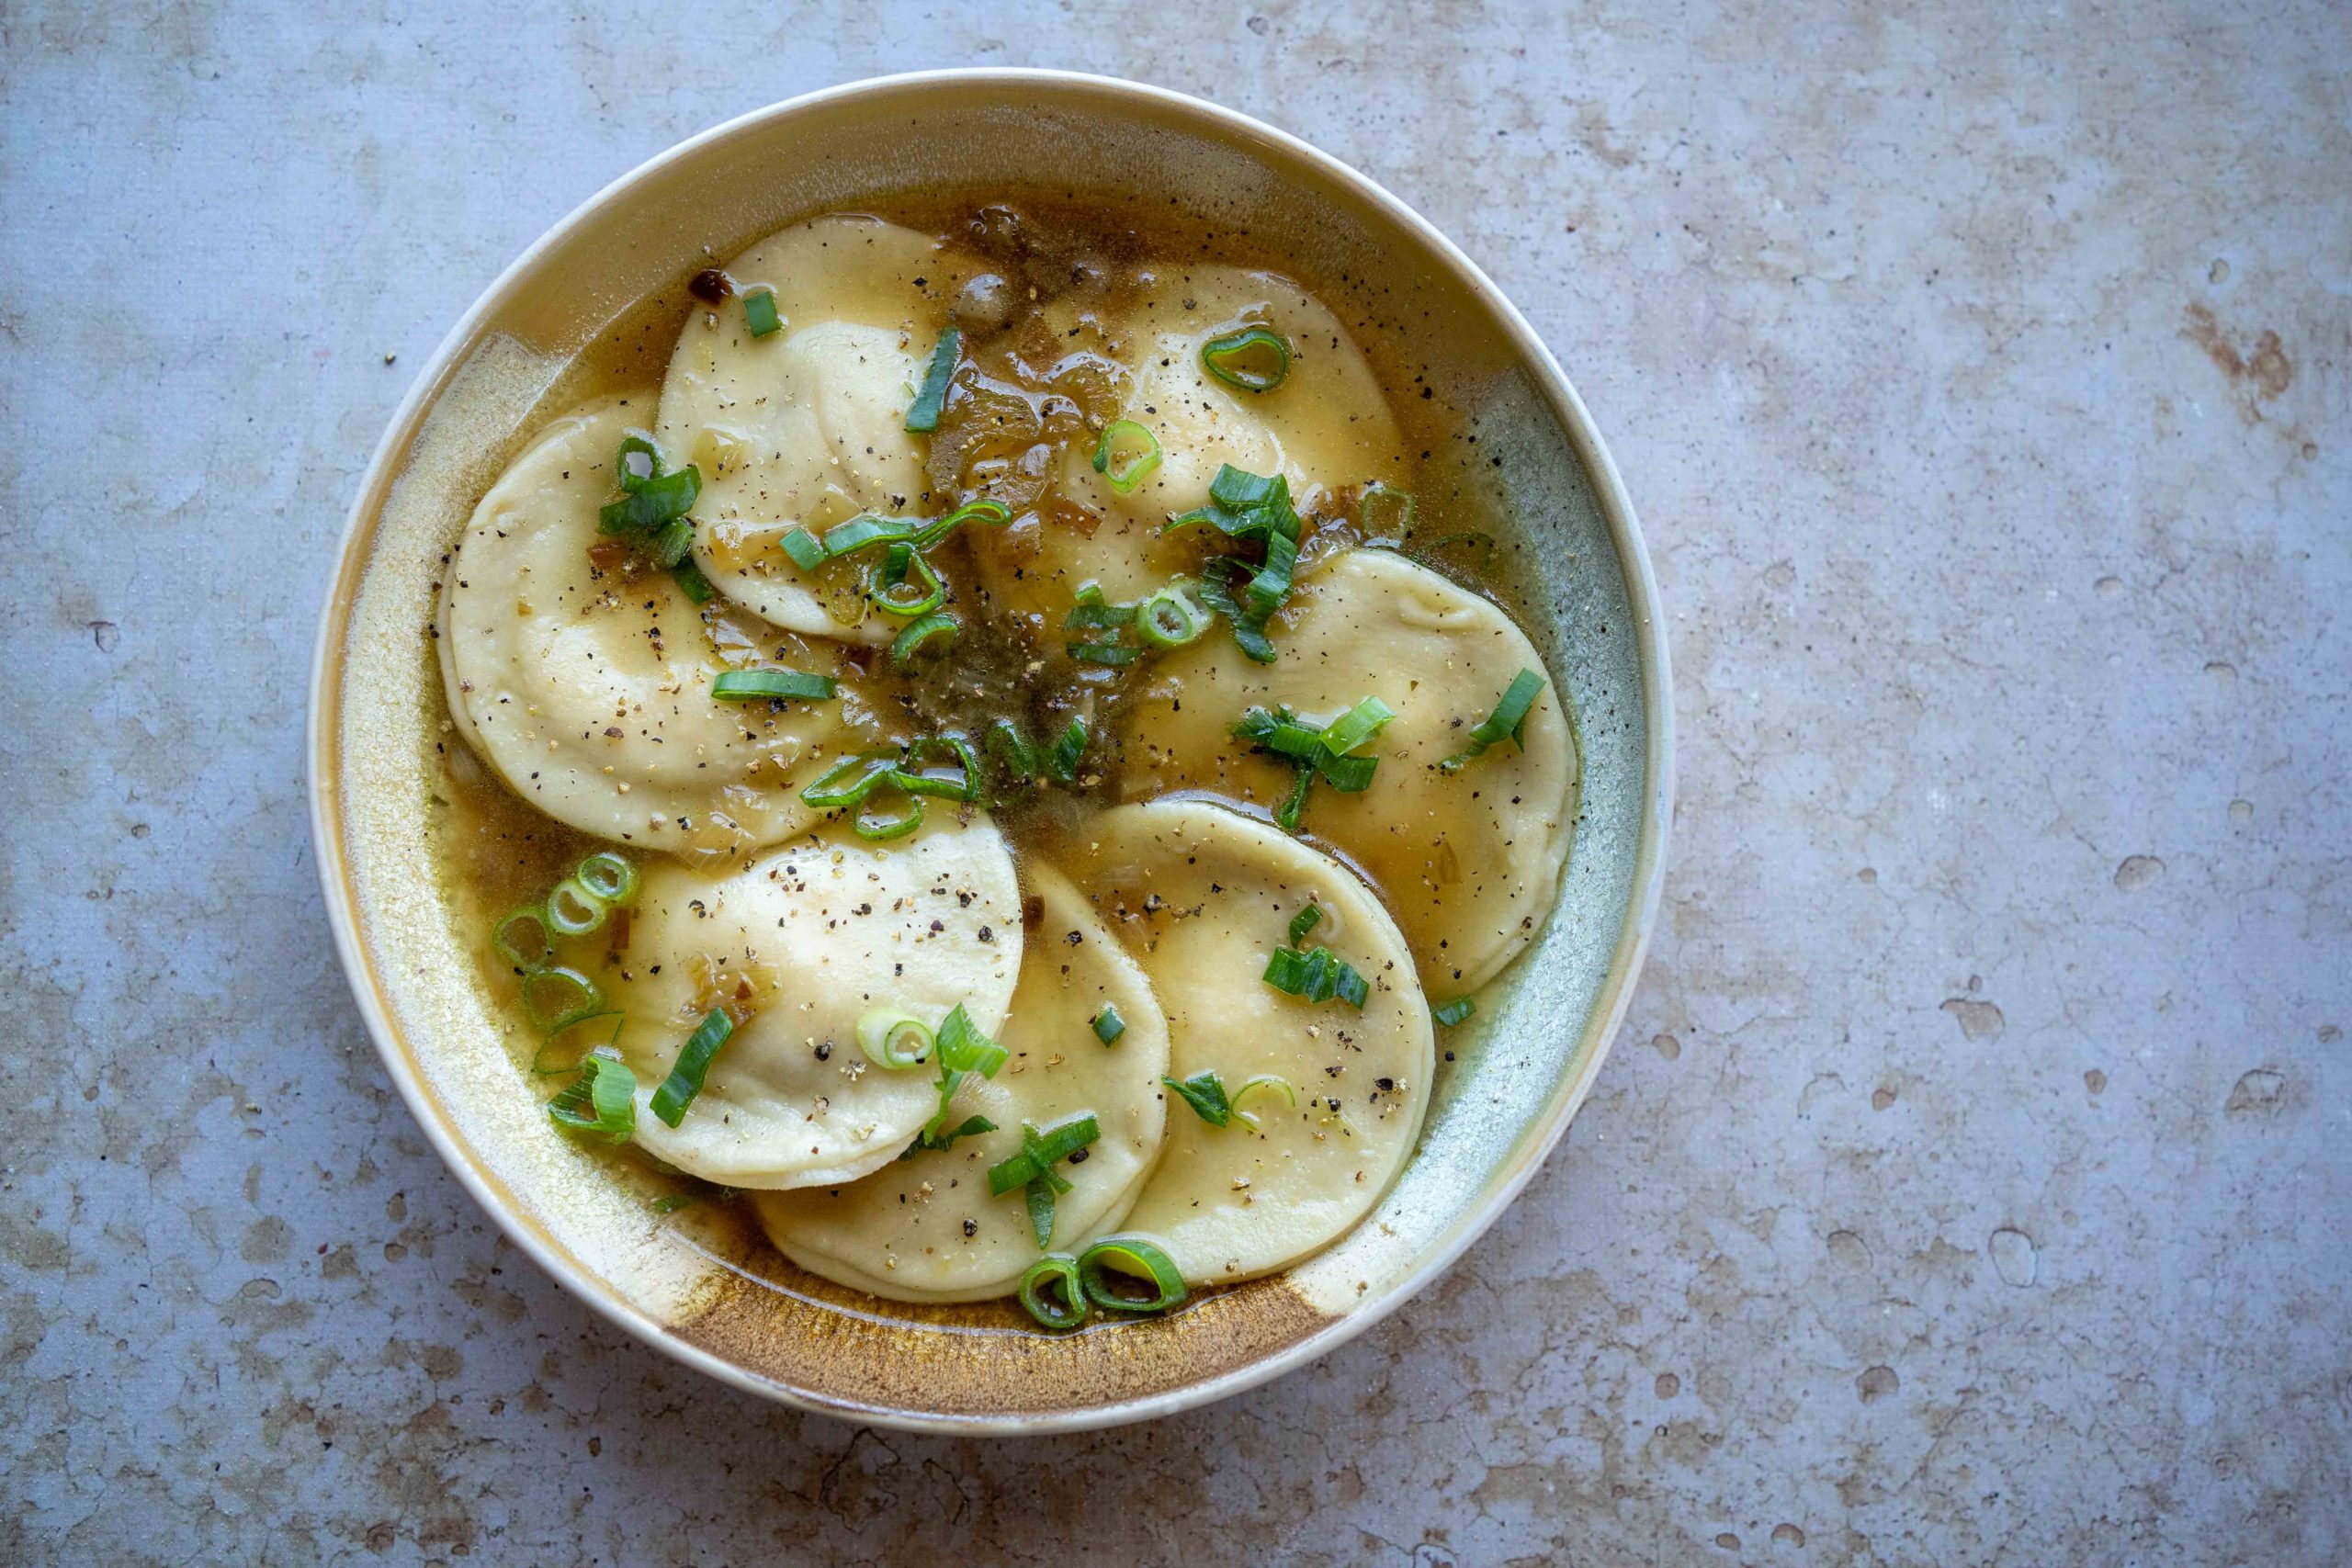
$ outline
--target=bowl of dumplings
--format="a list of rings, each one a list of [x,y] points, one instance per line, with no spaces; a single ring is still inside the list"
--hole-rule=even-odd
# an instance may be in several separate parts
[[[687,141],[602,191],[520,257],[452,331],[387,431],[356,502],[320,630],[310,731],[313,829],[334,942],[390,1077],[454,1173],[521,1248],[596,1313],[688,1366],[794,1406],[910,1429],[1035,1434],[1143,1419],[1235,1393],[1319,1356],[1404,1303],[1485,1233],[1540,1167],[1593,1081],[1629,998],[1658,894],[1670,775],[1666,650],[1645,552],[1618,473],[1560,367],[1491,281],[1396,198],[1306,144],[1221,107],[1133,84],[1058,73],[975,70],[862,82],[755,112]]]

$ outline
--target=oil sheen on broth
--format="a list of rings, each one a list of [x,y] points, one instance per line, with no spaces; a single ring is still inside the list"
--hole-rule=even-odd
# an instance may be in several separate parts
[[[1465,434],[1351,295],[1310,289],[1256,240],[1052,201],[944,196],[886,214],[832,213],[788,225],[608,328],[468,521],[446,565],[435,634],[447,700],[439,834],[453,906],[549,1110],[548,1134],[609,1146],[612,1169],[664,1208],[724,1205],[801,1268],[847,1288],[917,1303],[1015,1298],[1044,1328],[1169,1309],[1196,1290],[1277,1271],[1342,1236],[1379,1201],[1419,1136],[1441,1048],[1549,915],[1572,840],[1578,774],[1571,718],[1508,606],[1516,543],[1486,533],[1475,434]]]

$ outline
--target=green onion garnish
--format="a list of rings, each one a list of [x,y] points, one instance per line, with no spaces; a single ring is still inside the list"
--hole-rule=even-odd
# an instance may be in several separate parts
[[[546,1077],[576,1070],[587,1055],[594,1051],[615,1049],[626,1017],[618,1009],[584,1013],[561,1021],[546,1034],[534,1055],[531,1069],[533,1075]],[[587,1042],[601,1032],[603,1038],[591,1044]]]
[[[1048,1254],[1031,1265],[1021,1278],[1017,1293],[1021,1304],[1042,1326],[1060,1333],[1081,1326],[1090,1315],[1089,1302],[1081,1285],[1078,1260],[1066,1254]],[[1058,1292],[1058,1301],[1053,1299],[1053,1292]]]
[[[753,338],[762,338],[777,332],[783,324],[777,310],[773,289],[763,286],[742,294],[744,318]]]
[[[1368,984],[1359,973],[1327,948],[1319,946],[1305,953],[1289,947],[1273,951],[1261,978],[1275,988],[1316,1004],[1338,998],[1360,1010],[1369,996]]]
[[[580,1075],[548,1103],[548,1116],[567,1132],[616,1145],[627,1143],[634,1131],[637,1081],[633,1073],[624,1063],[611,1056],[594,1055],[582,1060]]]
[[[829,558],[823,544],[805,527],[797,525],[785,534],[779,543],[786,555],[803,571],[812,570],[823,564]]]
[[[1102,1009],[1091,1021],[1092,1029],[1102,1044],[1107,1047],[1114,1043],[1125,1032],[1125,1025],[1114,1005],[1106,1003]]]
[[[979,794],[980,773],[978,760],[970,743],[958,734],[918,738],[908,746],[905,763],[892,771],[889,778],[900,789],[910,794],[934,795],[965,801],[976,799]],[[951,775],[930,771],[923,761],[928,754],[944,750],[958,770]]]
[[[910,541],[923,527],[920,519],[878,516],[869,514],[856,517],[829,529],[823,536],[822,545],[828,558],[838,558],[853,554],[876,545]]]
[[[955,1128],[943,1131],[935,1136],[927,1128],[921,1132],[899,1157],[901,1161],[911,1159],[918,1154],[926,1150],[946,1150],[956,1139],[995,1130],[996,1124],[982,1116],[975,1114]]]
[[[933,1032],[916,1016],[898,1009],[879,1008],[869,1010],[859,1019],[854,1030],[861,1048],[869,1060],[884,1069],[898,1070],[921,1066],[933,1046]]]
[[[1137,606],[1108,603],[1098,581],[1087,580],[1076,591],[1074,607],[1064,619],[1065,629],[1124,627],[1134,623],[1138,613]]]
[[[1277,532],[1268,536],[1266,561],[1244,584],[1251,618],[1262,626],[1275,612],[1293,587],[1293,575],[1297,551],[1297,540],[1293,535]]]
[[[608,912],[605,903],[588,890],[575,875],[565,878],[550,891],[547,903],[547,916],[549,926],[560,935],[575,936],[590,934],[604,927]]]
[[[1033,788],[1044,760],[1018,721],[1007,716],[992,720],[984,739],[985,750],[991,762],[996,763],[994,798],[1001,801]]]
[[[616,462],[618,482],[623,491],[633,493],[660,474],[662,468],[660,448],[650,434],[640,430],[630,430],[625,435],[618,447]]]
[[[708,604],[715,595],[715,591],[706,575],[695,561],[688,559],[678,562],[672,570],[673,579],[690,602],[698,606]]]
[[[1463,996],[1434,1006],[1431,1015],[1434,1022],[1441,1027],[1454,1027],[1475,1014],[1476,1005],[1472,998]]]
[[[1396,717],[1396,712],[1376,696],[1367,696],[1324,728],[1322,741],[1334,754],[1344,756],[1370,739]]]
[[[515,966],[526,971],[537,969],[553,961],[552,931],[548,924],[544,901],[517,908],[501,919],[493,930],[492,941],[494,948]]]
[[[1191,583],[1180,581],[1150,593],[1136,607],[1136,632],[1148,643],[1159,649],[1187,646],[1204,635],[1213,622],[1210,613],[1195,600]]]
[[[909,412],[903,427],[910,433],[929,433],[936,430],[949,382],[961,350],[960,332],[951,326],[941,336],[928,365],[922,386]]]
[[[639,886],[639,874],[633,863],[619,854],[610,852],[599,852],[583,858],[573,874],[589,893],[614,907],[625,907],[633,901]]]
[[[1287,708],[1250,707],[1230,729],[1234,736],[1252,741],[1258,749],[1289,759],[1297,765],[1297,779],[1289,795],[1275,810],[1275,820],[1287,831],[1296,833],[1311,779],[1317,774],[1342,793],[1361,793],[1370,787],[1380,760],[1346,754],[1374,737],[1396,715],[1376,697],[1366,697],[1329,724],[1318,728],[1299,721]]]
[[[1181,1082],[1164,1076],[1160,1081],[1187,1103],[1204,1122],[1220,1128],[1227,1127],[1230,1118],[1230,1104],[1219,1075],[1213,1071],[1203,1071]]]
[[[1402,544],[1411,531],[1417,505],[1413,494],[1375,480],[1363,488],[1359,500],[1357,522],[1368,547],[1395,547]]]
[[[1066,652],[1073,661],[1110,667],[1122,667],[1134,663],[1142,657],[1142,649],[1122,643],[1066,643]]]
[[[1114,421],[1104,427],[1092,458],[1093,469],[1105,477],[1116,493],[1127,494],[1161,464],[1163,453],[1156,435],[1146,426],[1133,420]]]
[[[1301,764],[1296,770],[1293,788],[1272,811],[1275,821],[1285,832],[1295,834],[1300,830],[1304,807],[1316,774],[1312,767]]]
[[[590,977],[566,966],[548,965],[530,970],[523,978],[521,991],[526,1011],[534,1029],[544,1033],[578,1021],[602,1008],[602,994]]]
[[[899,632],[891,644],[892,658],[901,671],[910,670],[916,655],[928,645],[937,642],[940,652],[953,646],[960,633],[961,620],[953,611],[934,610],[915,620]]]
[[[734,1022],[723,1010],[713,1009],[678,1052],[670,1073],[653,1093],[650,1104],[655,1116],[673,1129],[702,1089],[711,1062],[734,1032]]]
[[[1056,782],[1067,784],[1075,782],[1089,739],[1089,727],[1083,716],[1073,717],[1056,740],[1047,761],[1047,770]]]
[[[983,498],[967,502],[944,517],[922,528],[910,540],[918,550],[929,550],[967,523],[1002,527],[1011,522],[1012,513],[1002,502]]]
[[[1252,393],[1261,393],[1278,387],[1288,376],[1291,355],[1290,346],[1283,337],[1264,326],[1254,326],[1211,339],[1201,349],[1202,363],[1216,378]]]
[[[673,570],[689,558],[694,536],[694,526],[690,518],[679,517],[665,525],[655,533],[649,551],[657,565],[666,570]]]
[[[1524,750],[1523,728],[1534,702],[1545,686],[1544,679],[1534,671],[1522,670],[1516,675],[1490,714],[1473,731],[1466,749],[1440,763],[1444,772],[1455,772],[1508,736]]]
[[[1230,1114],[1254,1130],[1260,1126],[1255,1116],[1241,1109],[1242,1101],[1254,1092],[1262,1091],[1279,1096],[1286,1107],[1295,1108],[1296,1104],[1296,1091],[1287,1079],[1278,1075],[1260,1074],[1247,1080],[1230,1098]]]
[[[1296,948],[1302,941],[1324,918],[1318,904],[1310,902],[1293,918],[1287,927],[1289,946]]]
[[[1204,567],[1200,588],[1202,603],[1230,624],[1237,642],[1247,657],[1259,663],[1275,663],[1278,655],[1264,629],[1267,621],[1244,607],[1234,596],[1233,580],[1248,572],[1249,568],[1235,556],[1212,558]]]
[[[1078,1260],[1080,1282],[1089,1301],[1107,1310],[1136,1313],[1165,1312],[1183,1303],[1187,1292],[1180,1272],[1168,1254],[1156,1244],[1140,1236],[1117,1235],[1102,1238],[1086,1248]],[[1149,1280],[1154,1292],[1149,1297],[1131,1296],[1114,1286],[1114,1280]]]
[[[990,1194],[1000,1196],[1019,1187],[1025,1189],[1025,1201],[1037,1245],[1042,1248],[1050,1245],[1057,1194],[1069,1191],[1072,1184],[1052,1168],[1100,1138],[1098,1120],[1091,1113],[1079,1113],[1042,1132],[1025,1120],[1022,1125],[1023,1151],[989,1169],[988,1178]]]
[[[710,694],[715,700],[745,702],[774,699],[824,700],[837,696],[837,682],[831,677],[784,669],[727,671],[714,678]]]
[[[698,468],[691,463],[683,468],[642,480],[633,488],[626,490],[621,499],[600,508],[599,531],[607,535],[647,536],[674,519],[685,516],[698,497],[701,484]]]
[[[876,784],[893,773],[900,759],[895,752],[875,751],[846,756],[800,792],[803,802],[820,809],[838,809],[861,804]]]
[[[869,801],[860,806],[852,823],[853,829],[860,838],[876,841],[894,840],[910,834],[922,826],[927,809],[922,794],[902,794],[897,797],[897,810],[892,810]]]
[[[935,1059],[939,1067],[939,1110],[924,1129],[920,1140],[934,1147],[945,1147],[954,1134],[943,1135],[953,1096],[967,1073],[978,1070],[984,1078],[993,1078],[1008,1058],[1010,1054],[974,1024],[964,1006],[959,1003],[943,1021],[934,1034]],[[959,1132],[971,1128],[968,1121]]]

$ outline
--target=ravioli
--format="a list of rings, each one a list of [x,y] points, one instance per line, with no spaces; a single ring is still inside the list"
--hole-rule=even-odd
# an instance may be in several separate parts
[[[1001,1043],[1012,1055],[994,1079],[968,1077],[955,1097],[950,1125],[976,1114],[994,1122],[996,1131],[957,1139],[948,1149],[924,1151],[848,1185],[762,1194],[757,1213],[778,1249],[808,1270],[853,1288],[904,1299],[964,1302],[1005,1295],[1040,1254],[1020,1191],[990,1196],[989,1168],[1020,1153],[1023,1121],[1042,1128],[1080,1113],[1092,1112],[1102,1131],[1083,1162],[1056,1168],[1072,1189],[1057,1199],[1053,1248],[1076,1253],[1092,1237],[1116,1227],[1131,1206],[1159,1149],[1164,1126],[1159,1085],[1169,1062],[1168,1029],[1151,987],[1064,876],[1045,866],[1029,866],[1030,896],[1042,913],[1027,946]],[[1101,1043],[1092,1023],[1108,1006],[1125,1025],[1111,1045]]]
[[[1272,807],[1291,791],[1296,769],[1287,761],[1251,752],[1228,728],[1250,706],[1286,706],[1303,717],[1328,721],[1368,695],[1381,698],[1397,716],[1359,751],[1380,760],[1369,790],[1345,795],[1317,780],[1302,812],[1302,830],[1363,869],[1382,889],[1412,949],[1425,990],[1442,1000],[1483,986],[1532,941],[1555,902],[1573,835],[1577,765],[1571,728],[1549,683],[1526,719],[1523,750],[1505,739],[1453,773],[1442,770],[1520,671],[1545,671],[1538,652],[1499,608],[1430,570],[1387,552],[1356,549],[1340,558],[1299,590],[1275,631],[1276,663],[1252,663],[1220,628],[1165,658],[1126,718],[1126,789],[1131,797],[1195,787]]]
[[[1188,1282],[1222,1283],[1270,1272],[1323,1247],[1352,1226],[1380,1198],[1413,1147],[1426,1111],[1434,1067],[1431,1021],[1403,937],[1376,897],[1344,866],[1272,829],[1202,800],[1172,800],[1114,808],[1091,823],[1066,868],[1149,979],[1168,1013],[1171,1078],[1215,1071],[1228,1096],[1260,1075],[1277,1075],[1292,1088],[1295,1105],[1264,1089],[1241,1101],[1258,1127],[1237,1117],[1217,1128],[1182,1101],[1171,1100],[1162,1157],[1122,1224],[1162,1242]],[[1311,902],[1323,912],[1306,942],[1329,947],[1369,982],[1361,1010],[1341,1000],[1313,1003],[1280,991],[1261,978],[1271,953],[1284,944],[1290,921]]]
[[[1281,275],[1205,264],[1168,269],[1143,292],[1125,333],[1129,390],[1120,416],[1150,428],[1162,450],[1161,462],[1125,496],[1091,467],[1092,447],[1073,446],[1062,460],[1061,492],[1098,520],[1090,533],[1064,523],[1044,530],[1033,553],[1018,539],[985,536],[974,543],[989,592],[1015,612],[1043,613],[1056,627],[1080,583],[1095,580],[1112,599],[1134,600],[1199,567],[1206,543],[1197,532],[1160,533],[1170,516],[1202,506],[1220,466],[1287,478],[1302,513],[1312,510],[1321,491],[1403,477],[1402,439],[1369,362],[1329,307]],[[1219,381],[1202,364],[1201,346],[1222,333],[1252,324],[1272,327],[1292,345],[1289,375],[1272,390],[1252,393]]]
[[[856,1023],[870,1009],[899,1008],[933,1025],[960,1003],[980,1029],[994,1033],[1007,1018],[1023,949],[1021,896],[1012,858],[999,829],[984,816],[965,824],[942,812],[936,823],[904,840],[871,844],[831,828],[810,834],[723,878],[669,864],[647,871],[628,931],[619,1003],[626,1014],[620,1044],[640,1084],[635,1141],[680,1170],[730,1187],[773,1189],[851,1182],[896,1158],[938,1107],[932,1068],[884,1069],[866,1059],[856,1039]],[[701,1018],[720,1005],[743,1014],[675,1129],[652,1114],[650,1099]]]
[[[840,750],[844,730],[838,703],[761,705],[755,710],[711,699],[711,680],[724,669],[697,608],[673,581],[618,540],[599,538],[598,509],[619,492],[613,464],[624,434],[652,402],[642,395],[594,401],[555,421],[509,467],[475,509],[445,570],[437,642],[450,712],[478,750],[521,798],[569,826],[605,838],[675,852],[771,843],[802,828],[813,815],[796,792]]]
[[[893,630],[854,591],[827,593],[797,568],[777,544],[795,523],[821,529],[864,513],[904,514],[928,505],[922,438],[904,431],[904,420],[946,315],[940,305],[956,275],[933,240],[876,219],[835,215],[795,225],[757,243],[728,265],[738,297],[692,313],[671,359],[661,398],[657,434],[672,463],[694,461],[703,474],[695,558],[719,590],[779,627],[871,643],[888,641]],[[761,288],[771,288],[782,326],[764,337],[752,334],[741,296]]]

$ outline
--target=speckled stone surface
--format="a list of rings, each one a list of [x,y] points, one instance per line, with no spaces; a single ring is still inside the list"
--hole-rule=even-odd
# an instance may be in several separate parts
[[[922,5],[858,8],[420,7],[401,19],[354,8],[0,5],[0,638],[9,823],[1,916],[0,1557],[15,1562],[1055,1561],[1381,1562],[2335,1563],[2352,1554],[2352,12],[2337,5],[1812,6]],[[1523,306],[1596,411],[1641,509],[1673,619],[1681,790],[1666,908],[1633,1019],[1572,1134],[1515,1208],[1441,1285],[1327,1361],[1228,1404],[1157,1425],[1029,1445],[906,1438],[794,1415],[719,1388],[606,1329],[508,1247],[428,1152],[360,1032],[325,942],[301,804],[300,716],[320,589],[357,474],[416,365],[495,271],[580,198],[676,138],[758,103],[880,71],[956,63],[1054,63],[1142,76],[1270,118],[1379,177],[1461,242]]]

